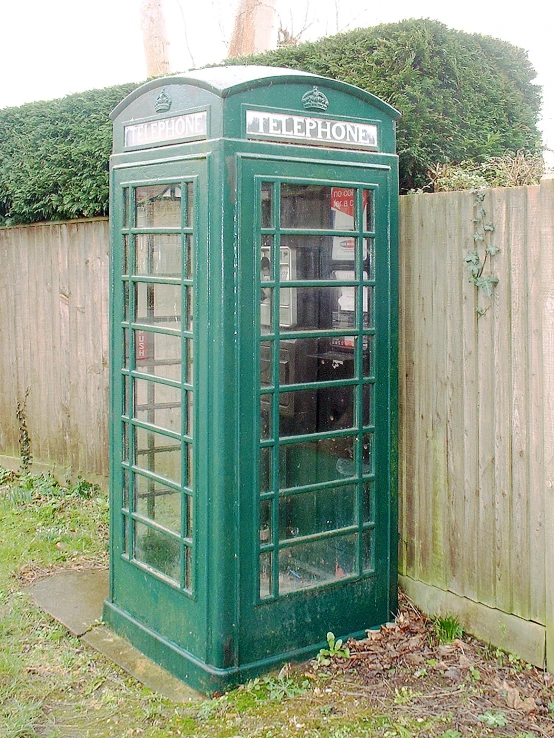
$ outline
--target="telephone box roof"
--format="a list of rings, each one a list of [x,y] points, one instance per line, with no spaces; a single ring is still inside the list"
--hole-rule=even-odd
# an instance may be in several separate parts
[[[364,100],[382,111],[392,119],[400,118],[400,112],[376,96],[362,89],[344,82],[298,70],[277,67],[229,65],[231,66],[211,67],[151,80],[135,89],[113,110],[111,116],[114,120],[131,102],[150,90],[158,87],[177,84],[194,86],[205,89],[221,97],[225,97],[259,87],[294,83],[303,81],[341,90],[346,93]]]

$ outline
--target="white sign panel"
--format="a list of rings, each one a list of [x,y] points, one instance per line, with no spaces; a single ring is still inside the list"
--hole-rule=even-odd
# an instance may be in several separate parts
[[[177,140],[197,140],[207,137],[207,111],[186,114],[125,126],[125,147],[146,146]]]
[[[246,133],[248,138],[262,138],[275,141],[283,141],[307,144],[322,144],[333,147],[343,147],[375,150],[377,146],[377,125],[312,117],[255,110],[246,110]]]

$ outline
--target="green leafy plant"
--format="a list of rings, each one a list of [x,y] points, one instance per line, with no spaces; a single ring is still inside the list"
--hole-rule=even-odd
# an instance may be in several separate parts
[[[284,666],[277,676],[268,675],[268,676],[256,678],[248,683],[245,687],[249,692],[253,693],[257,700],[262,700],[267,699],[277,701],[281,701],[286,698],[293,698],[303,694],[309,689],[309,683],[307,679],[299,680],[293,675],[291,675],[288,666]]]
[[[31,440],[29,434],[27,426],[26,404],[30,391],[30,387],[27,387],[23,401],[17,402],[16,411],[16,415],[19,427],[20,465],[20,470],[23,474],[28,472],[32,462]]]
[[[494,223],[487,222],[487,213],[484,207],[485,192],[477,189],[474,193],[474,216],[472,220],[475,226],[473,236],[475,248],[467,253],[464,259],[465,267],[470,273],[469,281],[488,298],[492,298],[493,291],[499,281],[497,276],[492,272],[491,265],[493,257],[500,252],[500,248],[491,242],[491,235],[495,229]],[[490,305],[485,308],[478,305],[477,310],[478,317],[483,315],[489,310]],[[485,272],[488,262],[489,270]]]
[[[439,736],[439,738],[463,738],[462,734],[457,730],[452,729],[448,729]]]
[[[344,646],[342,639],[335,639],[333,632],[328,632],[326,638],[328,646],[320,650],[316,658],[317,663],[324,666],[329,665],[334,657],[347,659],[350,658],[350,652],[348,647]]]
[[[490,711],[486,711],[478,716],[478,720],[486,725],[490,727],[503,727],[507,725],[508,721],[504,713],[500,712],[494,713]]]
[[[448,615],[435,617],[433,621],[433,631],[439,643],[444,644],[451,643],[456,639],[461,638],[463,634],[463,629],[457,616],[446,614]]]

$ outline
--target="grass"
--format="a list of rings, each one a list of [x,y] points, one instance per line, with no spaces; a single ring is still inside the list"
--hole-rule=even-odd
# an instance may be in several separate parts
[[[371,701],[372,689],[330,665],[307,664],[251,681],[219,698],[189,705],[176,704],[151,692],[108,660],[85,645],[36,607],[23,586],[37,577],[58,569],[107,565],[107,531],[108,505],[105,493],[80,479],[75,485],[61,486],[49,475],[19,477],[0,469],[0,737],[5,738],[81,738],[190,736],[196,738],[392,738],[460,738],[448,707],[431,715],[426,712],[423,693],[409,686],[399,686],[391,681],[390,700]],[[505,732],[497,713],[476,720],[470,736],[514,736],[515,732]]]

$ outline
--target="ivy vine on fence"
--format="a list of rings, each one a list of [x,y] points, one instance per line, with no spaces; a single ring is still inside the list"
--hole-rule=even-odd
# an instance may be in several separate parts
[[[484,206],[484,202],[486,194],[485,190],[472,190],[475,196],[473,205],[474,213],[472,220],[474,226],[473,239],[475,248],[469,251],[464,258],[465,266],[470,273],[469,281],[490,300],[492,300],[494,290],[498,284],[499,280],[493,270],[493,258],[502,250],[491,241],[495,230],[494,223],[487,221],[487,213]],[[479,317],[484,315],[490,308],[490,303],[485,307],[479,306],[475,309]]]

